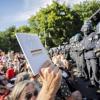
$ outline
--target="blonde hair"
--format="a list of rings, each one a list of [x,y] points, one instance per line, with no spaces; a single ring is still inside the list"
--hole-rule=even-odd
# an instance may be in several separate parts
[[[33,84],[33,88],[34,87],[34,83],[32,81],[26,80],[24,81],[22,81],[16,84],[11,93],[9,97],[10,97],[10,100],[19,100],[21,94],[25,87],[29,85],[29,84]]]

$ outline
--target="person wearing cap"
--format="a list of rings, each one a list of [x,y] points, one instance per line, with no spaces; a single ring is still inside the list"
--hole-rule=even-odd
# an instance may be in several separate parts
[[[99,62],[98,60],[99,64],[98,65],[100,68],[100,22],[99,22],[96,27],[96,34],[95,39],[97,40],[96,44],[96,48],[94,50],[95,53],[97,58],[98,58]],[[98,82],[99,83],[99,87],[96,92],[100,94],[100,76]],[[99,67],[98,69],[100,69]],[[98,74],[99,74],[99,73],[98,72]]]
[[[78,32],[75,36],[75,40],[74,38],[75,43],[74,50],[76,55],[75,56],[75,60],[77,68],[78,74],[77,72],[79,78],[80,77],[85,77],[84,73],[85,75],[84,66],[85,68],[84,58],[82,54],[80,56],[81,48],[80,43],[82,39],[82,35],[79,33]]]
[[[95,44],[96,40],[94,38],[96,34],[93,30],[93,28],[91,20],[89,20],[85,22],[81,29],[82,33],[83,31],[84,36],[82,44],[83,45],[84,57],[85,58],[88,71],[90,82],[91,84],[88,86],[95,86],[95,80],[97,82],[98,81],[97,77],[96,73],[97,75],[97,58],[94,52]],[[92,70],[92,75],[91,72],[91,68]]]

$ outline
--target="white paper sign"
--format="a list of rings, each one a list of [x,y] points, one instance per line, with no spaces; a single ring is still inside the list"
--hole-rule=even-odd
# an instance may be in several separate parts
[[[24,33],[17,33],[16,36],[19,44],[21,48],[28,63],[29,64],[32,71],[34,75],[37,75],[38,74],[42,64],[47,60],[51,60],[50,59],[45,48],[43,46],[38,36],[36,35]]]

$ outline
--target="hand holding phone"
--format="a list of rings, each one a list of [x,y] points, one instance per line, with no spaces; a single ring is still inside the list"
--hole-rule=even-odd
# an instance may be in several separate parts
[[[21,48],[23,53],[24,53],[24,55],[32,71],[34,76],[38,74],[42,66],[45,61],[50,60],[50,59],[46,50],[43,46],[39,38],[36,34],[32,34],[22,33],[18,33],[17,32],[16,37]]]

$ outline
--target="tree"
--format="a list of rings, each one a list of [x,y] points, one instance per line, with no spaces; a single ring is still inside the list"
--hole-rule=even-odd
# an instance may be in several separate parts
[[[48,46],[53,47],[51,46],[56,46],[64,42],[65,41],[66,41],[73,35],[78,32],[79,32],[80,28],[80,25],[81,23],[79,15],[75,12],[73,11],[64,4],[59,4],[58,2],[54,1],[53,2],[53,3],[45,8],[41,8],[39,12],[37,12],[35,16],[32,16],[29,20],[29,24],[31,28],[31,30],[33,33],[37,33],[42,39],[43,41],[44,39],[47,45]],[[43,42],[44,44],[44,41]]]
[[[29,33],[30,32],[30,28],[26,25],[22,25],[24,26],[20,26],[17,30],[17,32],[19,32],[23,33],[24,32]]]
[[[100,0],[87,0],[82,3],[74,5],[73,10],[79,14],[82,21],[86,20],[94,13],[100,8]]]
[[[7,31],[1,32],[0,33],[0,49],[7,51],[12,50],[16,51],[20,51],[20,48],[17,41],[15,36],[16,28],[15,26],[12,26],[7,29],[5,30]]]

